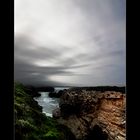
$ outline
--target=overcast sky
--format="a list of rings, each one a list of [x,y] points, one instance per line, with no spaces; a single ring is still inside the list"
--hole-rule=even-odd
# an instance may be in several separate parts
[[[81,86],[114,85],[126,85],[126,30],[126,4],[125,0],[15,0],[15,27],[14,66],[14,73],[15,81],[19,81],[25,84],[35,85],[64,86]]]

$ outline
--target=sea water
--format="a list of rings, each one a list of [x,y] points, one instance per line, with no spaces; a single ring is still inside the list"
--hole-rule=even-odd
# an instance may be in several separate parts
[[[48,116],[52,117],[52,111],[57,108],[59,107],[59,98],[53,98],[49,97],[49,92],[38,92],[42,95],[40,97],[36,97],[34,98],[38,103],[41,107],[42,105],[43,110],[42,110],[44,114],[45,112],[46,116]],[[65,87],[55,87],[55,92],[59,92],[59,90],[69,89],[68,88],[68,87],[63,88]]]

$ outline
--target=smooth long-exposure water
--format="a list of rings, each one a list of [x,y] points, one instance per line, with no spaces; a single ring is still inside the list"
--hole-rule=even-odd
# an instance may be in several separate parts
[[[39,105],[43,107],[43,113],[44,113],[48,116],[52,117],[52,112],[55,108],[59,107],[59,98],[53,98],[49,97],[49,92],[38,92],[42,95],[39,97],[34,98],[38,103]],[[56,87],[55,90],[55,92],[58,92],[60,90],[67,89],[69,88]]]
[[[39,105],[43,107],[43,113],[44,113],[48,116],[52,117],[52,111],[59,106],[59,98],[51,98],[48,96],[49,92],[40,92],[41,96],[34,99],[37,101]]]

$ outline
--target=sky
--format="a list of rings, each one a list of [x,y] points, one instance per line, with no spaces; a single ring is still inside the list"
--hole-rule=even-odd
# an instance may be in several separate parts
[[[115,86],[125,86],[126,82],[126,0],[15,0],[14,11],[14,80],[28,85],[43,86],[101,86],[106,85]]]

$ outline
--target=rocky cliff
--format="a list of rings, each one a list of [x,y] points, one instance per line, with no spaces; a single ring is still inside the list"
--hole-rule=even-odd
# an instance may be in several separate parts
[[[72,132],[75,136],[77,140],[93,140],[91,139],[97,140],[95,139],[102,140],[125,140],[126,138],[126,128],[125,130],[126,117],[125,112],[126,108],[126,95],[120,92],[112,91],[103,91],[105,92],[97,91],[90,91],[82,90],[78,92],[73,90],[68,90],[63,93],[63,94],[60,99],[60,108],[54,110],[53,114],[54,118],[56,118],[58,122],[70,128]]]

